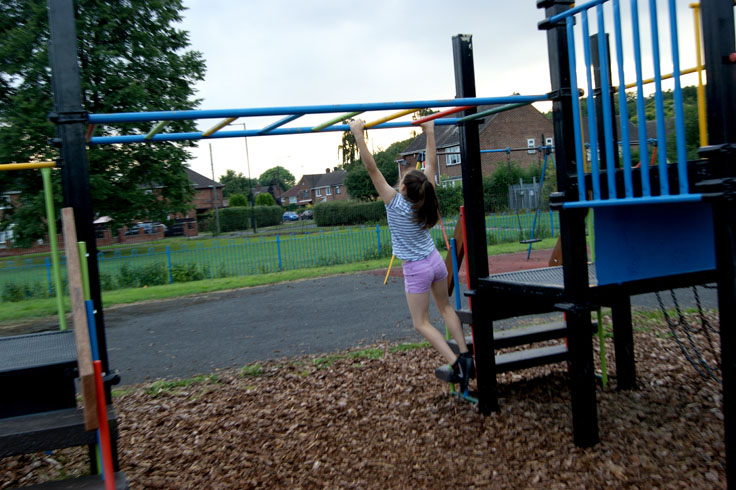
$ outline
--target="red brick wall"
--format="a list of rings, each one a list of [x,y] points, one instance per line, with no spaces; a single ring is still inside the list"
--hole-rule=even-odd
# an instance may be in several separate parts
[[[497,114],[492,123],[479,136],[480,149],[527,148],[527,138],[535,138],[535,146],[543,146],[542,134],[546,138],[553,138],[553,123],[542,114],[530,105]],[[506,165],[507,157],[505,153],[481,153],[482,174],[486,176],[490,175],[501,165]],[[544,158],[540,152],[529,153],[525,151],[512,151],[509,159],[525,168],[531,165],[536,165]],[[438,165],[440,174],[444,177],[458,177],[462,175],[461,164],[446,166],[446,156],[438,155]],[[400,177],[416,167],[416,155],[408,155],[404,157],[406,162],[400,169]],[[440,149],[440,153],[446,150]]]

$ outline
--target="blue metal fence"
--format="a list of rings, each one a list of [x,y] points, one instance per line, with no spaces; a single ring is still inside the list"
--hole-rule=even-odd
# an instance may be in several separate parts
[[[387,226],[359,227],[313,233],[279,235],[271,237],[247,238],[214,241],[211,246],[182,244],[177,250],[168,246],[162,251],[155,248],[105,251],[98,253],[98,263],[102,285],[104,289],[169,283],[192,279],[250,275],[363,261],[391,255],[390,235]],[[28,259],[19,264],[17,260],[0,263],[0,289],[4,294],[10,287],[18,295],[28,297],[50,296],[54,293],[50,261],[40,264]],[[490,243],[502,243],[530,237],[535,213],[493,215],[486,217],[486,227]],[[538,231],[544,236],[557,236],[559,227],[558,214],[546,211],[538,217]],[[439,224],[431,233],[439,247],[444,248],[445,239]],[[450,219],[443,221],[448,239],[453,236],[457,220]],[[62,266],[62,279],[66,284],[66,269]]]

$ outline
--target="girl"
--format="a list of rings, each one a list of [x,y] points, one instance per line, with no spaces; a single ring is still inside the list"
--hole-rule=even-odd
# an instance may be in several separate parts
[[[440,218],[434,183],[434,178],[437,162],[433,121],[421,124],[426,137],[426,159],[424,172],[413,170],[406,174],[400,183],[398,192],[389,185],[377,167],[364,139],[364,120],[351,121],[350,127],[360,152],[361,159],[377,192],[385,204],[394,255],[402,261],[406,297],[414,326],[451,365],[455,375],[453,381],[460,383],[462,394],[467,391],[468,380],[474,375],[473,358],[466,345],[460,321],[450,303],[446,284],[447,272],[444,262],[436,249],[430,231]],[[444,336],[429,322],[429,295],[430,291],[447,327],[460,350],[460,355],[456,356],[445,340]]]

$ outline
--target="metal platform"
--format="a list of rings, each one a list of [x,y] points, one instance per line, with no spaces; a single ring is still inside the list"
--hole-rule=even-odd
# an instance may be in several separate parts
[[[563,266],[552,267],[495,274],[488,276],[487,281],[513,284],[519,284],[532,287],[551,288],[564,288],[563,272]],[[595,264],[589,264],[588,269],[588,281],[590,286],[597,286],[597,279],[596,275]]]
[[[0,338],[0,375],[17,371],[72,362],[76,363],[77,356],[73,331],[67,330]]]
[[[0,338],[0,392],[9,395],[0,397],[0,418],[11,417],[76,407],[75,379],[77,375],[77,356],[73,331],[58,331],[35,334]]]

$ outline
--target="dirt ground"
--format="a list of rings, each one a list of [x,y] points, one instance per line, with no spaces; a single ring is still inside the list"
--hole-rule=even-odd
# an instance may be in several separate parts
[[[499,376],[500,411],[483,418],[472,405],[451,397],[445,384],[432,375],[440,357],[427,347],[380,345],[367,349],[253,365],[243,370],[217,372],[205,379],[134,386],[116,396],[114,402],[120,421],[119,453],[121,466],[133,488],[413,488],[726,488],[720,383],[702,378],[685,359],[660,319],[636,315],[635,343],[639,389],[616,392],[613,347],[609,340],[606,349],[611,385],[598,389],[600,444],[583,450],[572,443],[570,402],[564,363]],[[77,448],[46,454],[27,455],[0,460],[0,488],[20,486],[87,472],[86,450]],[[699,332],[692,341],[713,365],[713,338]],[[694,329],[699,319],[690,317]]]

